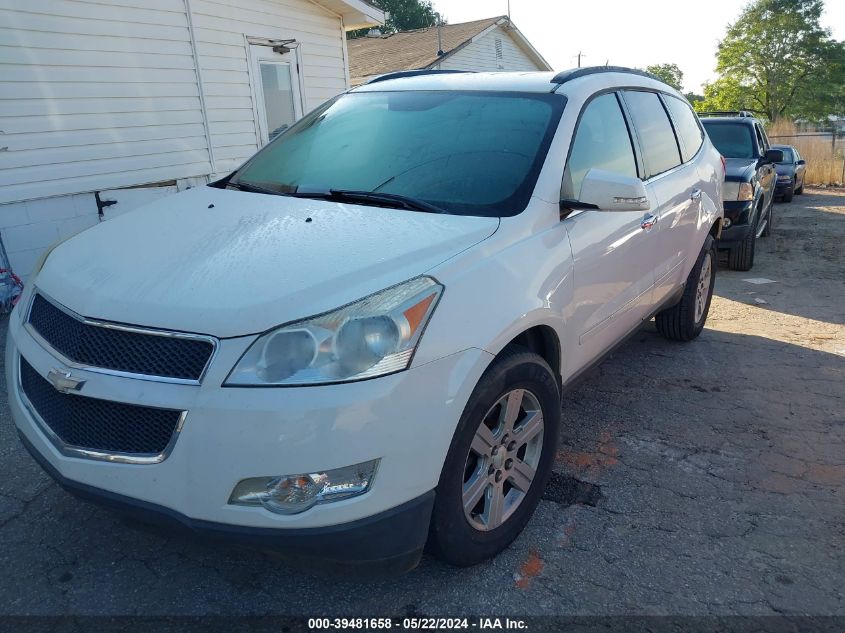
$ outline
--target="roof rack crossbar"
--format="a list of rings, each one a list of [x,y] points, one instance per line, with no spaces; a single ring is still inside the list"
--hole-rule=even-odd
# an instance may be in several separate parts
[[[749,118],[753,118],[754,114],[752,112],[745,110],[732,111],[726,110],[721,110],[717,111],[703,111],[697,113],[699,117],[730,117]]]
[[[443,74],[466,73],[470,73],[475,71],[462,70],[428,69],[423,69],[419,70],[411,70],[391,72],[376,77],[364,83],[364,85],[367,85],[393,79],[418,76],[422,75]]]
[[[632,74],[646,77],[663,82],[660,78],[652,74],[642,70],[618,66],[595,66],[593,67],[584,67],[566,70],[559,73],[552,78],[550,83],[560,85],[572,80],[589,75],[610,72]]]

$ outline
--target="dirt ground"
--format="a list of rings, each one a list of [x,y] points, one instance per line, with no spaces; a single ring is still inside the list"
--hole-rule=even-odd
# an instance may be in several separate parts
[[[596,370],[591,379],[564,399],[562,436],[554,478],[532,522],[512,547],[496,559],[470,569],[454,569],[426,557],[416,571],[397,579],[361,579],[352,575],[326,575],[286,565],[262,553],[157,534],[135,528],[106,511],[75,500],[50,481],[21,447],[0,395],[0,569],[0,614],[90,614],[131,615],[268,614],[337,616],[611,614],[690,615],[845,614],[845,212],[845,192],[812,190],[775,209],[775,234],[758,242],[757,263],[749,274],[719,269],[711,316],[701,337],[690,345],[662,341],[651,324]]]

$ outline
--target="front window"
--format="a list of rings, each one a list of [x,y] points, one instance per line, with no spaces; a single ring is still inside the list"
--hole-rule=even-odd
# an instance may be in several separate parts
[[[286,194],[312,190],[349,190],[394,194],[420,200],[453,214],[489,216],[508,216],[522,212],[531,195],[566,100],[557,94],[399,91],[350,93],[340,96],[298,122],[242,167],[231,179],[232,184],[251,185]]]
[[[702,121],[714,146],[725,158],[755,159],[755,147],[751,129],[748,125],[726,122]]]

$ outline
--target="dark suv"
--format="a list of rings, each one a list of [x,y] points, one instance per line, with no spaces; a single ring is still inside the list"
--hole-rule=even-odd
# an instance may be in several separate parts
[[[702,123],[715,147],[726,158],[726,173],[723,191],[724,215],[724,228],[717,245],[720,250],[729,250],[728,264],[731,269],[746,271],[753,267],[756,237],[769,235],[772,227],[772,206],[775,195],[776,175],[775,164],[783,159],[783,152],[771,148],[762,124],[748,112],[706,112],[700,114]]]

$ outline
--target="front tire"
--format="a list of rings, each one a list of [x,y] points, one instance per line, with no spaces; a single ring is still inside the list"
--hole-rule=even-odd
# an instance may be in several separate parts
[[[796,191],[790,191],[789,193],[785,193],[782,197],[782,201],[786,203],[790,203],[793,199],[793,194],[798,192]]]
[[[708,235],[695,265],[688,276],[681,300],[675,305],[658,313],[655,318],[657,330],[667,339],[681,342],[691,341],[699,335],[705,324],[711,302],[715,280],[717,257],[715,242],[712,236]]]
[[[556,449],[560,417],[560,394],[557,380],[548,364],[538,355],[518,346],[509,346],[493,362],[485,372],[469,399],[455,433],[438,484],[427,547],[435,556],[453,565],[470,566],[492,557],[502,551],[519,535],[536,509],[551,471]]]
[[[748,234],[743,241],[729,251],[728,265],[731,270],[740,271],[748,271],[753,267],[755,252],[757,225],[758,227],[758,218],[755,217]]]

